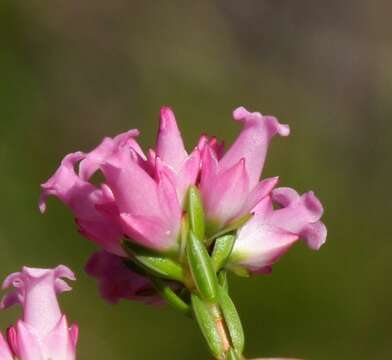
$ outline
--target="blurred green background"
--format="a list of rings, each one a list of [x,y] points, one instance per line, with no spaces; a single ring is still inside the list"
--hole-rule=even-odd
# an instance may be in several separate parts
[[[2,0],[0,4],[0,278],[24,265],[44,267],[65,263],[79,275],[73,292],[62,296],[62,304],[71,319],[80,325],[79,359],[207,359],[208,355],[195,324],[169,309],[155,309],[127,301],[113,307],[101,301],[94,281],[83,273],[84,262],[95,247],[76,233],[71,213],[57,201],[50,200],[48,213],[43,217],[37,210],[39,186],[56,168],[64,154],[77,150],[89,150],[105,136],[136,127],[142,131],[141,141],[144,146],[154,143],[159,106],[169,103],[174,109],[190,149],[201,132],[218,135],[230,144],[240,129],[231,119],[231,111],[239,105],[277,116],[293,130],[290,138],[273,140],[264,176],[280,175],[282,186],[292,186],[301,192],[312,189],[318,194],[326,209],[324,220],[330,230],[327,244],[316,254],[300,243],[275,266],[272,276],[242,280],[233,278],[232,291],[247,331],[247,356],[294,356],[312,360],[351,359],[392,359],[392,290],[390,276],[392,271],[391,204],[389,187],[391,183],[392,49],[390,18],[392,7],[390,1],[333,0],[327,1],[284,0],[154,1],[113,0],[109,1]],[[3,330],[19,315],[19,308],[0,313],[0,326]]]

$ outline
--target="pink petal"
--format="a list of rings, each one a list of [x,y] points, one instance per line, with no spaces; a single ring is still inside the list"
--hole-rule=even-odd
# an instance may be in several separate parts
[[[281,205],[281,206],[286,207],[288,206],[295,201],[297,201],[300,197],[299,195],[294,189],[286,187],[282,187],[280,188],[274,189],[274,190],[272,194],[273,200]]]
[[[63,315],[56,326],[45,338],[43,341],[43,352],[46,360],[47,359],[75,360],[75,346],[74,339],[71,338],[71,336],[66,317]]]
[[[57,299],[55,280],[56,280],[55,273],[53,270],[45,269],[37,269],[24,267],[22,273],[25,291],[25,296],[23,306],[25,323],[33,327],[39,336],[45,336],[57,323],[61,317],[61,314]]]
[[[70,327],[69,331],[71,340],[74,347],[76,348],[77,343],[79,335],[79,329],[78,325],[74,324]]]
[[[202,152],[201,174],[200,181],[200,189],[202,193],[207,193],[210,191],[210,187],[215,184],[216,178],[218,171],[219,167],[218,165],[218,161],[215,154],[212,149],[207,145]]]
[[[17,346],[17,350],[16,354],[19,359],[24,360],[46,360],[43,355],[42,351],[40,338],[33,328],[24,322],[22,321],[18,321],[16,327],[16,336]]]
[[[13,357],[10,349],[2,334],[0,332],[0,360],[13,360]]]
[[[156,148],[157,154],[163,161],[169,165],[176,171],[178,171],[181,165],[187,156],[187,153],[185,149],[181,135],[176,122],[175,116],[172,110],[168,107],[162,107],[160,111],[160,124],[159,131],[157,139]]]
[[[169,229],[167,225],[160,217],[150,217],[138,215],[134,215],[127,213],[122,213],[120,216],[123,222],[124,233],[130,237],[130,239],[143,246],[160,251],[172,249],[177,246],[177,237],[178,229]]]
[[[116,158],[110,158],[107,162],[102,165],[102,169],[106,178],[108,185],[111,189],[115,198],[117,206],[120,212],[129,213],[146,216],[155,216],[159,217],[160,209],[157,192],[157,185],[154,179],[132,159],[128,150],[123,148]]]
[[[178,230],[179,225],[181,221],[182,211],[179,203],[175,186],[170,178],[170,173],[166,168],[162,167],[160,168],[158,176],[159,176],[158,185],[158,200],[161,206],[162,215],[165,219],[170,228],[176,229]]]
[[[222,173],[217,174],[216,177],[211,178],[211,183],[205,184],[202,189],[203,204],[206,212],[206,216],[213,221],[223,224],[228,222],[238,215],[248,195],[249,187],[249,182],[247,173],[245,167],[245,162],[242,158],[239,162],[229,169]]]
[[[70,194],[74,192],[74,190],[78,183],[79,178],[75,173],[74,167],[77,162],[84,158],[84,154],[80,152],[77,152],[66,155],[62,161],[60,166],[52,177],[45,183],[41,185],[42,191],[39,201],[39,208],[42,213],[46,210],[46,200],[49,195],[53,195],[58,197],[62,201],[67,204],[69,203]]]
[[[241,106],[233,112],[234,119],[244,123],[244,128],[232,146],[228,150],[219,163],[224,168],[230,168],[242,158],[245,158],[249,179],[250,188],[253,188],[257,183],[263,168],[269,143],[272,137],[276,134],[283,136],[289,135],[289,126],[280,124],[276,118],[268,116],[262,116],[259,112],[251,113]]]
[[[176,176],[176,185],[179,201],[183,204],[186,193],[189,187],[190,186],[195,184],[197,180],[199,174],[200,168],[200,150],[196,147],[193,152],[187,157],[181,165]]]
[[[101,164],[105,162],[107,158],[113,155],[117,151],[119,147],[126,146],[131,147],[139,154],[143,157],[145,157],[140,147],[134,139],[136,137],[139,135],[139,131],[134,129],[118,135],[113,139],[109,137],[104,138],[100,144],[93,150],[86,155],[85,159],[81,161],[79,168],[79,172],[80,176],[83,180],[87,180],[100,168]]]
[[[300,237],[305,240],[307,244],[311,249],[316,250],[320,249],[321,246],[326,242],[327,232],[326,226],[320,221],[314,223],[306,225],[302,230],[300,234]]]
[[[241,212],[241,213],[245,214],[251,212],[256,206],[265,196],[269,195],[272,190],[276,185],[280,179],[278,177],[269,178],[265,179],[258,183],[254,189],[250,192],[248,196],[245,204]]]
[[[18,349],[18,345],[17,332],[15,326],[10,326],[7,330],[7,339],[10,349],[13,354],[17,354],[19,353]]]
[[[285,229],[288,231],[299,234],[305,225],[318,221],[322,215],[323,211],[322,205],[313,192],[308,192],[299,197],[295,200],[291,202],[287,206],[277,210],[268,218],[268,223]],[[280,205],[285,205],[288,201],[284,201]],[[271,194],[274,199],[274,190]],[[283,198],[280,195],[276,200]],[[278,194],[282,195],[278,188]]]
[[[74,272],[68,267],[64,265],[58,265],[54,270],[54,274],[56,278],[65,278],[72,281],[75,281],[76,279]]]
[[[20,303],[20,298],[19,294],[15,291],[11,291],[3,297],[0,303],[0,308],[1,310],[6,309],[16,304]]]
[[[246,267],[251,271],[264,273],[270,271],[269,267],[274,263],[298,240],[298,236],[273,226],[262,223],[264,222],[256,215],[239,230],[232,254],[232,262]]]

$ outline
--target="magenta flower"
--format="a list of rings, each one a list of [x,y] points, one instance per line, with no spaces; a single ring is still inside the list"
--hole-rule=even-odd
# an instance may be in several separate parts
[[[117,303],[122,299],[134,300],[153,305],[158,305],[162,303],[162,299],[160,299],[153,286],[150,280],[130,270],[124,263],[124,259],[118,256],[109,253],[105,251],[100,251],[93,254],[88,261],[85,267],[86,272],[91,276],[97,279],[101,295],[104,299],[113,304]]]
[[[23,308],[23,318],[14,325],[8,329],[8,341],[9,347],[16,358],[20,360],[74,360],[79,327],[75,325],[68,327],[66,316],[61,313],[57,299],[57,294],[71,289],[63,279],[75,280],[74,275],[70,269],[62,265],[53,269],[40,269],[23,267],[22,271],[8,276],[3,283],[3,288],[14,287],[15,289],[7,294],[1,301],[1,308],[6,308],[19,302]],[[0,348],[5,349],[7,355],[7,347],[0,342]],[[8,359],[5,355],[4,359]]]

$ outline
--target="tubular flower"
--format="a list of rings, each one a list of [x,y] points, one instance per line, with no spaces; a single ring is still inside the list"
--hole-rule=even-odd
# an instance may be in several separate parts
[[[22,360],[74,360],[75,356],[78,333],[78,327],[75,325],[68,327],[66,316],[61,313],[57,299],[57,294],[71,289],[63,279],[75,280],[74,275],[70,269],[62,265],[52,269],[40,269],[23,267],[22,271],[8,276],[3,283],[3,288],[14,287],[15,289],[7,294],[1,301],[1,308],[6,308],[19,302],[23,308],[23,319],[19,320],[16,324],[8,329],[8,341],[9,347],[16,358]],[[7,348],[0,343],[0,349]]]
[[[252,113],[240,106],[232,113],[235,120],[243,123],[244,128],[232,146],[224,153],[221,145],[217,144],[216,140],[201,139],[199,145],[202,149],[202,165],[200,185],[201,193],[209,227],[212,232],[222,228],[225,224],[250,212],[257,204],[262,199],[271,191],[278,181],[277,177],[269,178],[259,182],[260,177],[265,161],[269,142],[274,135],[288,136],[290,131],[288,125],[281,125],[277,119],[271,116],[264,116],[257,112]]]
[[[182,214],[182,204],[188,187],[196,182],[200,165],[200,156],[198,147],[189,156],[184,147],[173,112],[168,107],[162,107],[160,115],[160,126],[155,150],[149,149],[147,157],[134,139],[138,134],[137,130],[128,131],[113,138],[105,138],[98,147],[86,154],[79,152],[67,155],[56,172],[42,187],[43,191],[40,200],[40,210],[45,211],[45,202],[48,195],[54,195],[70,207],[74,214],[81,233],[108,251],[117,255],[125,255],[121,247],[121,239],[124,234],[138,244],[159,251],[170,251],[178,248],[178,238]],[[99,170],[106,178],[99,188],[93,184],[89,180]],[[79,162],[79,170],[74,169]]]
[[[273,116],[264,116],[257,112],[252,113],[240,106],[233,113],[234,119],[244,124],[244,128],[231,147],[225,153],[222,145],[214,138],[209,140],[205,135],[199,140],[199,147],[202,153],[202,165],[199,185],[206,217],[208,235],[212,236],[223,228],[247,215],[252,215],[250,219],[237,230],[235,243],[227,266],[233,270],[244,268],[254,273],[269,273],[273,264],[299,239],[304,239],[311,249],[319,249],[326,239],[326,226],[320,221],[323,211],[321,203],[312,192],[299,196],[296,191],[289,188],[280,188],[274,189],[278,182],[278,176],[259,181],[265,162],[268,145],[274,135],[288,136],[290,132],[288,125],[283,125]],[[280,207],[275,211],[273,205]]]
[[[98,251],[93,254],[88,261],[85,267],[86,272],[91,276],[97,279],[101,295],[106,301],[113,304],[117,303],[122,299],[134,300],[153,305],[159,305],[163,302],[156,292],[150,280],[130,270],[124,263],[125,259],[109,253],[105,251]]]
[[[304,193],[301,197],[295,190],[288,188],[278,188],[273,191],[258,204],[253,211],[254,215],[243,227],[239,229],[229,263],[229,267],[244,267],[252,272],[263,274],[271,272],[271,266],[300,238],[304,239],[311,249],[317,250],[325,243],[327,233],[325,225],[320,221],[323,211],[322,205],[313,192]],[[274,210],[274,205],[281,207]]]

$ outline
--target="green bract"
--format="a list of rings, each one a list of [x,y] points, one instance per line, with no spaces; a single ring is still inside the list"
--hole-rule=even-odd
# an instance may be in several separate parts
[[[195,186],[191,186],[188,191],[188,198],[187,207],[190,227],[196,236],[200,239],[204,239],[205,233],[205,227],[204,212],[202,202],[200,196],[199,190]]]
[[[210,257],[204,244],[191,230],[189,234],[187,245],[187,255],[188,263],[194,283],[202,298],[210,302],[215,302],[217,298],[217,277]]]

